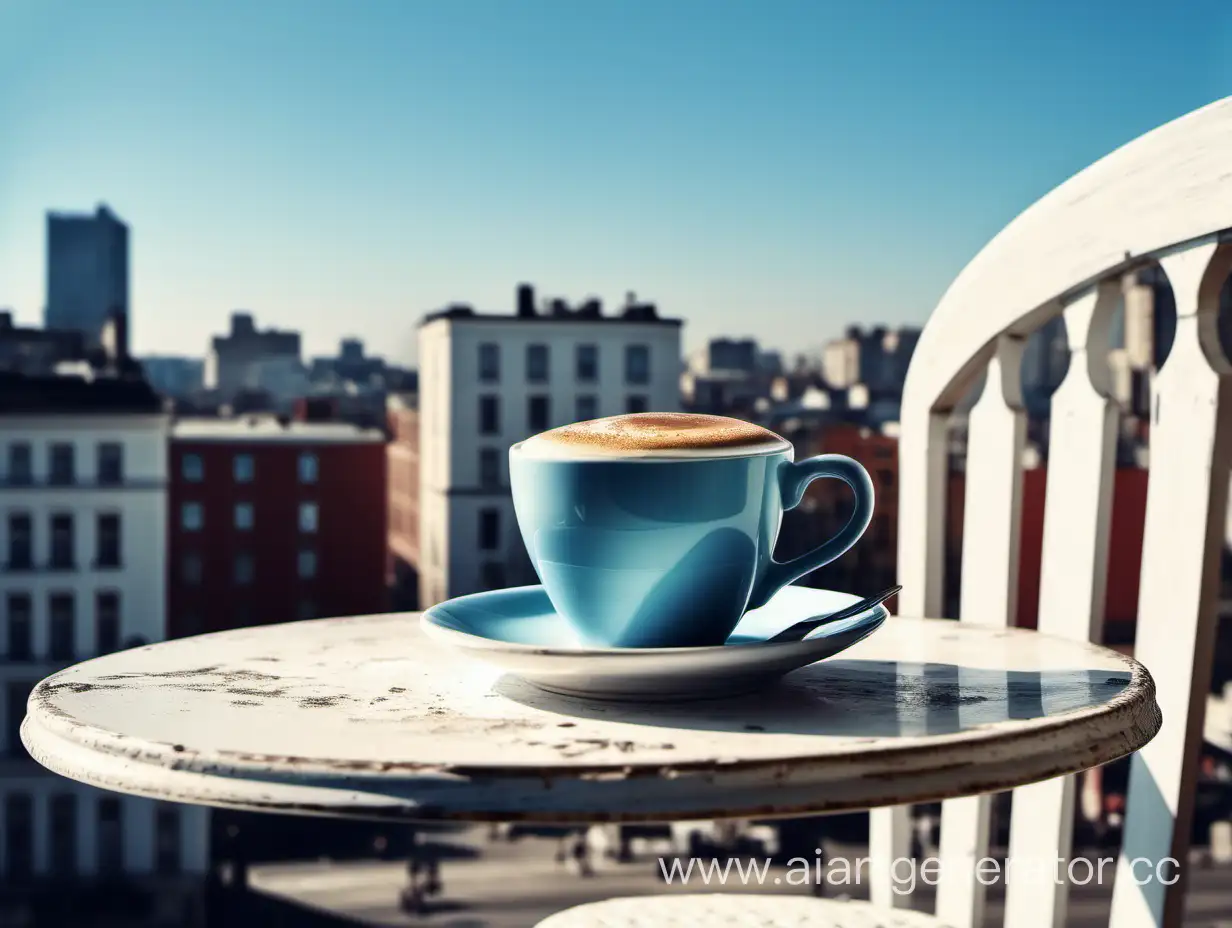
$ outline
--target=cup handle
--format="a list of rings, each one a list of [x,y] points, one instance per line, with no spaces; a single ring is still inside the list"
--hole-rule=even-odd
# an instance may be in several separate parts
[[[835,478],[843,481],[852,489],[854,496],[854,511],[848,522],[833,538],[811,551],[786,562],[772,561],[754,588],[747,609],[759,608],[782,588],[804,575],[837,559],[856,543],[870,524],[874,507],[874,488],[868,473],[857,461],[842,455],[831,454],[812,457],[797,463],[783,462],[777,474],[784,511],[794,508],[801,502],[806,487],[814,480],[820,478]]]

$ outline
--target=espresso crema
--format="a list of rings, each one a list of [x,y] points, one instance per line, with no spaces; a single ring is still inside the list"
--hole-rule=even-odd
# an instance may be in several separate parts
[[[753,423],[727,417],[685,413],[636,413],[579,422],[538,434],[522,443],[521,453],[537,457],[569,458],[586,457],[725,457],[787,449],[789,443],[776,433]]]

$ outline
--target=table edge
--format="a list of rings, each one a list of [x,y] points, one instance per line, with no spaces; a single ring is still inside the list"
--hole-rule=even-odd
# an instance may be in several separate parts
[[[969,731],[935,738],[908,748],[883,747],[845,757],[756,759],[748,761],[637,765],[469,767],[424,764],[377,771],[331,768],[275,771],[255,757],[241,763],[196,763],[191,756],[146,755],[138,751],[106,751],[63,732],[37,711],[26,715],[21,738],[36,761],[54,772],[94,786],[154,798],[257,811],[379,819],[567,822],[668,821],[686,818],[775,817],[849,811],[999,791],[1081,771],[1133,753],[1156,736],[1163,722],[1150,672],[1134,659],[1119,655],[1131,669],[1131,683],[1108,703],[1038,720],[1041,724],[990,737],[972,738]],[[802,799],[849,781],[863,785],[854,798],[832,793],[826,800]],[[949,762],[911,770],[909,762],[915,755],[946,752]],[[311,799],[259,799],[262,788],[286,795],[306,790]],[[1045,752],[1038,745],[1051,734],[1056,742]],[[1013,752],[1019,740],[1034,746],[1031,751]],[[1093,739],[1089,722],[1093,716],[1099,723]],[[530,799],[512,799],[521,789]]]

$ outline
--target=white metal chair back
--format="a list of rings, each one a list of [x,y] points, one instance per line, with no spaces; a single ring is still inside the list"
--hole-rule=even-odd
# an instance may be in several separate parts
[[[965,268],[938,305],[919,341],[907,379],[902,407],[899,550],[900,614],[943,615],[948,424],[951,411],[980,372],[988,371],[984,391],[969,417],[960,615],[961,621],[1012,625],[1016,611],[1025,416],[1020,389],[1023,347],[1030,334],[1060,313],[1065,319],[1072,356],[1067,375],[1052,399],[1038,628],[1045,633],[1098,641],[1103,617],[1117,430],[1108,358],[1111,324],[1124,274],[1152,261],[1163,267],[1175,296],[1177,319],[1174,345],[1153,386],[1147,503],[1135,652],[1156,678],[1164,729],[1132,761],[1123,847],[1117,865],[1110,924],[1116,928],[1180,925],[1206,694],[1209,684],[1227,498],[1232,416],[1229,371],[1216,330],[1219,294],[1232,266],[1232,97],[1161,127],[1111,154],[1054,190],[1013,221]],[[1006,928],[1064,924],[1067,880],[1055,881],[1046,864],[1070,857],[1074,778],[1065,778],[1018,789],[1013,796]],[[986,881],[974,868],[989,852],[989,796],[943,803],[937,916],[957,928],[982,925]],[[910,844],[907,809],[873,813],[872,859],[906,857]],[[887,871],[873,885],[874,901],[902,907]]]

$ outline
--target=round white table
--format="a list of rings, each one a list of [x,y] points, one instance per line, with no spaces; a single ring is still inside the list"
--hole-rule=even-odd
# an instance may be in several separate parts
[[[151,645],[98,658],[59,672],[35,687],[22,735],[33,757],[58,773],[99,787],[168,800],[271,812],[417,820],[589,822],[769,817],[857,809],[995,791],[1105,763],[1143,746],[1161,725],[1152,680],[1142,665],[1107,649],[1018,630],[996,630],[948,621],[891,618],[879,632],[836,658],[796,671],[771,690],[739,698],[667,705],[590,702],[548,694],[426,640],[413,613],[256,627]]]

